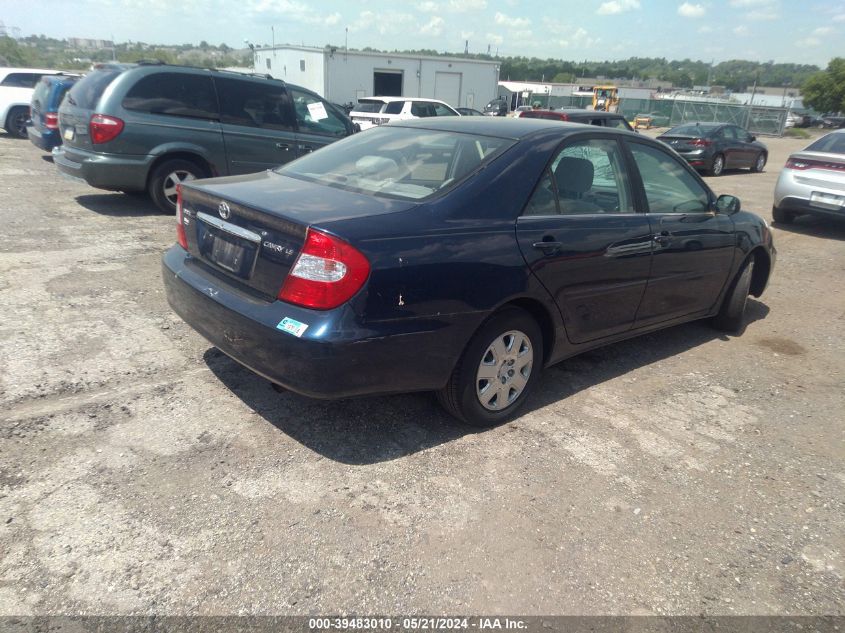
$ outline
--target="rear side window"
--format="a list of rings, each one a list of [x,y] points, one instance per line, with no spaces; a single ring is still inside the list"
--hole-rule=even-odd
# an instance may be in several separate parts
[[[100,70],[94,71],[87,75],[73,86],[68,96],[68,102],[72,105],[84,109],[90,110],[95,109],[98,101],[105,90],[122,71],[114,68],[107,70]]]
[[[401,101],[396,101],[387,103],[384,109],[384,113],[391,114],[401,114],[405,102]]]
[[[218,91],[221,110],[221,122],[227,124],[283,131],[293,131],[295,127],[289,96],[282,83],[250,81],[216,77],[214,81]]]
[[[9,73],[0,83],[1,86],[8,87],[33,88],[39,81],[43,75],[31,73]]]
[[[122,104],[125,109],[150,113],[192,118],[211,119],[219,118],[216,96],[210,76],[179,73],[156,73],[141,78],[127,93]]]

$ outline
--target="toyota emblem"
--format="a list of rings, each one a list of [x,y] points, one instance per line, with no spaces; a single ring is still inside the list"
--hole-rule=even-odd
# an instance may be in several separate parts
[[[218,212],[221,218],[225,220],[229,219],[231,215],[231,210],[227,202],[223,201],[218,205]]]

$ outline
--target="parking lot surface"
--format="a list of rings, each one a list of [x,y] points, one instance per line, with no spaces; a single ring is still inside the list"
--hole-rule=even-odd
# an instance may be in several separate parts
[[[163,296],[160,255],[175,239],[174,220],[142,198],[104,192],[60,178],[47,156],[29,143],[1,135],[0,140],[0,432],[0,614],[179,614],[440,613],[601,614],[842,614],[845,609],[845,446],[843,442],[845,399],[845,222],[805,218],[774,231],[779,258],[769,289],[760,300],[749,300],[749,326],[742,337],[724,336],[704,323],[685,325],[585,354],[549,369],[519,419],[478,433],[447,418],[429,393],[321,403],[274,389],[218,352],[171,313]],[[732,172],[707,181],[719,193],[731,193],[771,222],[772,190],[785,157],[808,141],[763,138],[772,153],[765,173]]]

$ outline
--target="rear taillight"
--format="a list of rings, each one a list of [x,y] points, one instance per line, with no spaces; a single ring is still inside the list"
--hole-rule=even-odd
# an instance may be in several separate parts
[[[845,164],[828,161],[806,160],[805,159],[789,158],[785,165],[785,169],[799,170],[800,171],[811,169],[820,169],[845,172]]]
[[[697,147],[707,147],[711,145],[712,141],[708,139],[700,138],[696,138],[688,141],[689,145]]]
[[[100,114],[93,114],[90,119],[89,128],[92,143],[97,144],[107,143],[117,137],[122,131],[124,127],[124,122],[118,118]]]
[[[186,233],[183,221],[183,195],[181,183],[176,185],[177,199],[176,208],[177,230],[177,242],[186,250],[188,250],[188,246]]]
[[[334,308],[347,301],[360,290],[369,275],[370,265],[365,256],[345,241],[314,229],[308,229],[304,245],[279,294],[278,299],[291,303],[319,310],[326,310]]]
[[[561,113],[560,118],[560,120],[565,121],[569,121],[570,119],[570,117],[565,113]]]
[[[58,129],[59,125],[58,118],[58,114],[54,112],[48,112],[43,115],[43,122],[45,127],[49,129]]]

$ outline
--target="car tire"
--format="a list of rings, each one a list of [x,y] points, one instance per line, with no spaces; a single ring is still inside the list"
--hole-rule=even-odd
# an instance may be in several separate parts
[[[756,173],[762,172],[764,168],[767,161],[766,153],[761,152],[755,159],[755,161],[751,168],[751,172]]]
[[[732,282],[730,289],[725,297],[719,312],[713,320],[713,325],[718,329],[739,335],[745,327],[745,310],[753,276],[754,258],[750,257],[743,265]]]
[[[709,175],[716,177],[720,176],[724,170],[724,156],[721,154],[716,154],[713,159],[709,170]]]
[[[490,427],[500,424],[513,416],[524,403],[541,374],[543,359],[543,338],[539,325],[529,314],[519,308],[509,307],[493,315],[473,336],[454,369],[446,386],[437,393],[438,400],[451,415],[472,426]]]
[[[791,224],[795,218],[795,213],[773,206],[772,211],[772,215],[774,223],[783,224]]]
[[[9,135],[16,138],[27,138],[26,124],[29,119],[28,108],[24,107],[13,107],[9,112],[4,126]]]
[[[198,165],[191,161],[183,159],[169,159],[159,164],[150,175],[148,187],[149,195],[158,207],[166,213],[176,213],[176,195],[175,190],[176,184],[204,177],[206,172]]]

